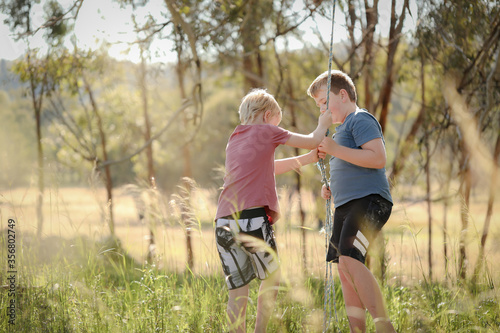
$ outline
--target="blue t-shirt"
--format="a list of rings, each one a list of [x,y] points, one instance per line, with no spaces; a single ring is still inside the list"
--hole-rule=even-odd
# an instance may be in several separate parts
[[[392,203],[389,185],[385,172],[385,168],[379,169],[366,168],[355,165],[335,157],[331,157],[330,162],[330,187],[334,202],[335,208],[340,206],[352,200],[361,198],[371,194],[378,194]],[[358,110],[348,115],[343,123],[336,127],[336,132],[333,136],[333,140],[339,145],[360,150],[362,145],[376,138],[382,138],[384,145],[385,143],[381,127],[376,118],[365,110],[357,109]]]

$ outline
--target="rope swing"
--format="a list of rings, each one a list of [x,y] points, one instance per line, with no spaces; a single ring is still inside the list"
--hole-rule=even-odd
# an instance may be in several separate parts
[[[338,321],[336,307],[336,299],[333,272],[333,263],[329,262],[326,262],[324,288],[324,311],[323,332],[327,332],[327,331],[331,324],[332,314],[332,307],[335,314],[335,318],[338,328]],[[336,4],[336,0],[333,0],[332,20],[328,69],[327,93],[326,106],[328,110],[329,104],[329,100],[331,85],[331,74],[333,54],[333,43],[334,27]],[[331,208],[331,196],[326,202],[326,214],[324,231],[325,233],[325,241],[326,251],[328,251],[329,242],[332,234],[333,224]],[[329,183],[325,169],[324,160],[320,159],[317,164],[322,176],[322,182],[329,190]],[[325,136],[329,136],[329,130],[327,130]]]

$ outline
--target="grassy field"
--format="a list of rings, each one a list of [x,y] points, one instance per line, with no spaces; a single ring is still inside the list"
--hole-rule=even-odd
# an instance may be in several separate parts
[[[191,232],[193,240],[194,266],[190,270],[186,263],[186,232],[179,219],[179,198],[166,198],[160,218],[149,219],[155,223],[156,257],[155,263],[145,263],[150,237],[149,224],[139,221],[132,196],[122,189],[116,190],[114,203],[116,239],[111,239],[104,221],[104,192],[81,188],[47,189],[45,196],[43,237],[36,239],[35,191],[31,189],[9,189],[1,192],[0,203],[1,257],[4,261],[0,268],[1,285],[0,307],[8,314],[0,316],[0,331],[31,332],[221,332],[225,330],[225,309],[227,294],[215,246],[211,221],[215,213],[216,191],[198,189],[192,195],[193,217]],[[428,217],[426,203],[403,201],[396,199],[393,215],[384,229],[385,251],[385,276],[381,278],[378,256],[374,255],[370,266],[381,280],[392,319],[398,332],[500,332],[499,290],[500,272],[495,266],[500,259],[500,246],[496,240],[500,235],[499,206],[495,204],[486,251],[486,263],[475,286],[457,277],[460,227],[460,208],[456,203],[447,210],[448,236],[443,238],[443,205],[438,203],[433,205],[432,263],[433,277],[430,281],[428,258]],[[325,239],[319,229],[317,216],[324,216],[324,207],[307,194],[301,199],[307,215],[306,228],[300,228],[298,219],[298,198],[283,191],[280,196],[284,216],[275,226],[283,276],[277,303],[269,328],[269,332],[321,332],[323,323],[323,294]],[[476,261],[486,208],[486,197],[474,196],[468,211],[471,220],[467,235],[468,274],[469,278]],[[330,331],[348,332],[348,327],[338,283],[336,280],[336,310]],[[247,320],[248,331],[253,329],[258,283],[252,282]],[[9,218],[15,222],[15,262],[9,262]],[[302,229],[305,234],[306,263],[304,267]],[[15,280],[9,270],[8,263],[15,264]],[[447,246],[448,258],[444,257],[444,242]],[[369,332],[375,328],[369,319]]]

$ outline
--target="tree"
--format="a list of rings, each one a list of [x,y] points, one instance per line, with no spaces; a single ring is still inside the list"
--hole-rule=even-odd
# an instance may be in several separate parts
[[[36,127],[35,128],[36,133],[37,159],[38,166],[37,167],[38,189],[36,205],[37,227],[37,236],[41,237],[43,228],[43,217],[42,210],[45,184],[44,177],[44,153],[42,143],[42,125],[41,125],[43,101],[44,96],[47,85],[47,80],[46,73],[43,69],[48,58],[38,60],[37,51],[28,50],[25,61],[21,61],[16,64],[13,69],[16,74],[20,76],[21,82],[29,82],[29,92],[31,99],[34,115]]]
[[[135,103],[130,109],[139,109],[143,102],[141,97],[135,100],[127,97],[131,95],[128,87],[132,84],[116,74],[120,71],[120,64],[97,52],[85,52],[75,49],[73,54],[66,50],[56,58],[52,59],[55,68],[53,81],[58,83],[52,87],[50,98],[51,104],[50,112],[55,120],[54,124],[59,134],[58,139],[63,141],[59,144],[76,155],[74,164],[78,165],[87,160],[98,179],[103,181],[106,189],[107,204],[105,217],[108,224],[110,233],[114,238],[113,190],[114,186],[112,168],[121,163],[129,161],[143,152],[156,140],[170,129],[178,116],[184,112],[191,104],[187,101],[175,111],[170,114],[169,119],[162,121],[162,126],[144,142],[143,132],[138,137],[132,132],[126,109]],[[132,116],[138,116],[135,112]],[[156,184],[152,184],[153,190]]]
[[[483,230],[481,237],[480,246],[480,250],[472,278],[472,283],[476,284],[479,275],[484,263],[486,241],[489,233],[489,229],[492,215],[493,211],[493,205],[495,200],[496,192],[496,186],[498,179],[498,172],[499,164],[498,160],[500,155],[500,132],[496,141],[493,157],[494,165],[490,182],[488,197],[487,210]]]
[[[404,23],[407,11],[409,11],[409,0],[404,0],[403,6],[399,15],[396,12],[396,0],[392,0],[391,5],[391,16],[389,32],[389,37],[387,49],[387,56],[385,72],[385,78],[381,89],[379,98],[374,108],[376,111],[380,104],[380,112],[379,121],[383,132],[385,129],[389,111],[389,106],[394,84],[395,66],[395,59],[398,47],[401,40]]]
[[[194,125],[201,122],[201,115],[203,110],[203,106],[201,94],[202,89],[201,74],[201,61],[198,55],[197,43],[198,37],[191,26],[182,15],[183,8],[178,8],[174,1],[166,0],[166,4],[175,26],[177,60],[176,71],[182,100],[186,100],[188,97],[185,86],[185,74],[190,62],[185,62],[184,45],[185,38],[187,38],[193,63],[195,68],[195,76],[192,91],[192,98],[197,102],[195,105],[195,112],[191,115],[184,113],[183,118],[184,133],[186,134],[186,141],[183,146],[183,158],[184,162],[183,181],[183,191],[185,194],[184,204],[182,206],[182,217],[186,232],[186,243],[188,268],[194,267],[194,261],[191,240],[190,198],[192,190],[191,186],[192,170],[191,161],[190,146],[191,142],[196,134],[197,129],[189,128],[190,115]],[[194,19],[190,15],[189,19]]]
[[[151,138],[150,105],[147,78],[148,71],[147,62],[147,58],[148,50],[152,40],[151,36],[147,35],[144,38],[139,40],[138,43],[140,51],[140,63],[138,72],[138,81],[141,99],[142,113],[144,121],[144,125],[143,134],[145,142],[149,142]],[[147,168],[147,182],[149,190],[145,193],[152,194],[148,196],[155,201],[157,206],[158,204],[157,187],[155,177],[155,171],[153,153],[153,144],[148,144],[145,149]],[[148,251],[146,257],[148,262],[152,263],[156,255],[155,228],[155,216],[148,219],[148,226],[150,231]],[[150,23],[147,21],[144,28],[139,27],[135,15],[132,18],[135,24],[135,31],[139,34],[141,30],[146,30]],[[144,210],[145,209],[144,204],[140,203],[137,208]],[[143,217],[149,212],[142,212],[139,215]]]
[[[462,229],[460,245],[459,274],[463,280],[467,275],[467,263],[466,238],[469,221],[468,209],[472,184],[472,169],[471,160],[480,161],[479,166],[487,173],[492,173],[495,168],[491,154],[484,150],[492,149],[492,145],[488,142],[488,138],[499,129],[499,121],[491,121],[497,117],[500,94],[493,92],[491,87],[499,83],[498,75],[489,75],[497,72],[497,63],[500,34],[500,9],[489,2],[480,0],[472,1],[453,0],[442,3],[427,2],[428,12],[423,14],[423,19],[417,35],[425,49],[426,56],[437,72],[441,73],[446,79],[443,84],[443,94],[449,106],[442,109],[446,117],[450,117],[454,126],[458,151],[460,151],[460,171],[462,203]],[[474,13],[474,24],[472,20],[471,11]]]
[[[0,5],[0,11],[8,15],[8,17],[4,22],[10,26],[11,31],[15,31],[18,39],[24,39],[28,47],[24,61],[20,61],[14,66],[14,70],[20,77],[22,82],[27,82],[29,86],[29,93],[31,98],[36,127],[35,127],[37,143],[37,166],[38,190],[36,206],[37,226],[37,236],[41,237],[43,228],[43,215],[42,211],[45,185],[44,174],[44,154],[42,142],[42,112],[45,93],[47,89],[48,82],[46,66],[53,48],[57,47],[61,42],[62,38],[66,35],[68,28],[67,23],[61,18],[68,13],[74,11],[76,16],[82,1],[78,1],[65,13],[60,5],[55,1],[49,1],[45,7],[45,15],[48,17],[46,25],[47,29],[45,36],[48,46],[47,53],[44,59],[39,56],[39,51],[30,49],[30,38],[33,33],[33,28],[31,22],[32,10],[36,2],[28,0],[16,1],[1,0]]]

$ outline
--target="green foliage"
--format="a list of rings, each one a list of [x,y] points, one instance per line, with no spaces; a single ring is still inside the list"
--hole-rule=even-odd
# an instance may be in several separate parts
[[[484,128],[496,128],[497,121],[491,121],[497,118],[498,108],[493,107],[498,104],[500,97],[497,90],[492,92],[488,85],[488,77],[492,75],[496,65],[498,42],[498,17],[500,10],[491,1],[483,0],[468,1],[454,0],[438,4],[422,16],[422,24],[418,27],[416,36],[419,42],[419,47],[424,54],[426,60],[432,67],[435,73],[443,75],[452,75],[457,79],[458,89],[466,98],[472,111],[480,122],[479,127]],[[494,75],[489,85],[498,85],[498,75]]]
[[[47,29],[45,33],[45,38],[47,39],[48,43],[54,46],[61,44],[64,38],[69,31],[69,29],[67,21],[63,19],[64,13],[62,6],[55,0],[50,0],[45,4],[44,8],[47,18],[47,22],[50,22]]]
[[[0,3],[0,11],[7,15],[7,18],[3,21],[10,26],[12,30],[18,29],[22,32],[27,32],[31,31],[31,27],[30,20],[31,10],[32,6],[40,2],[41,1],[23,0],[2,0]]]
[[[3,22],[10,26],[11,31],[17,33],[17,39],[26,38],[32,33],[34,28],[37,29],[40,27],[33,27],[34,17],[35,13],[39,8],[40,0],[0,0],[0,12],[4,13],[8,17]],[[68,21],[64,17],[66,14],[61,4],[56,0],[50,0],[44,3],[43,9],[46,22],[44,25],[45,31],[44,36],[48,44],[52,46],[59,45],[70,29]]]
[[[485,36],[487,31],[491,28],[490,24],[498,12],[498,7],[490,8],[492,2],[481,0],[470,1],[460,0],[441,2],[429,11],[428,15],[422,17],[423,21],[421,27],[421,40],[427,50],[436,58],[440,57],[440,62],[446,69],[463,68],[469,66],[471,60],[475,59],[475,54],[478,48],[482,47],[481,40],[476,37],[481,36]]]

